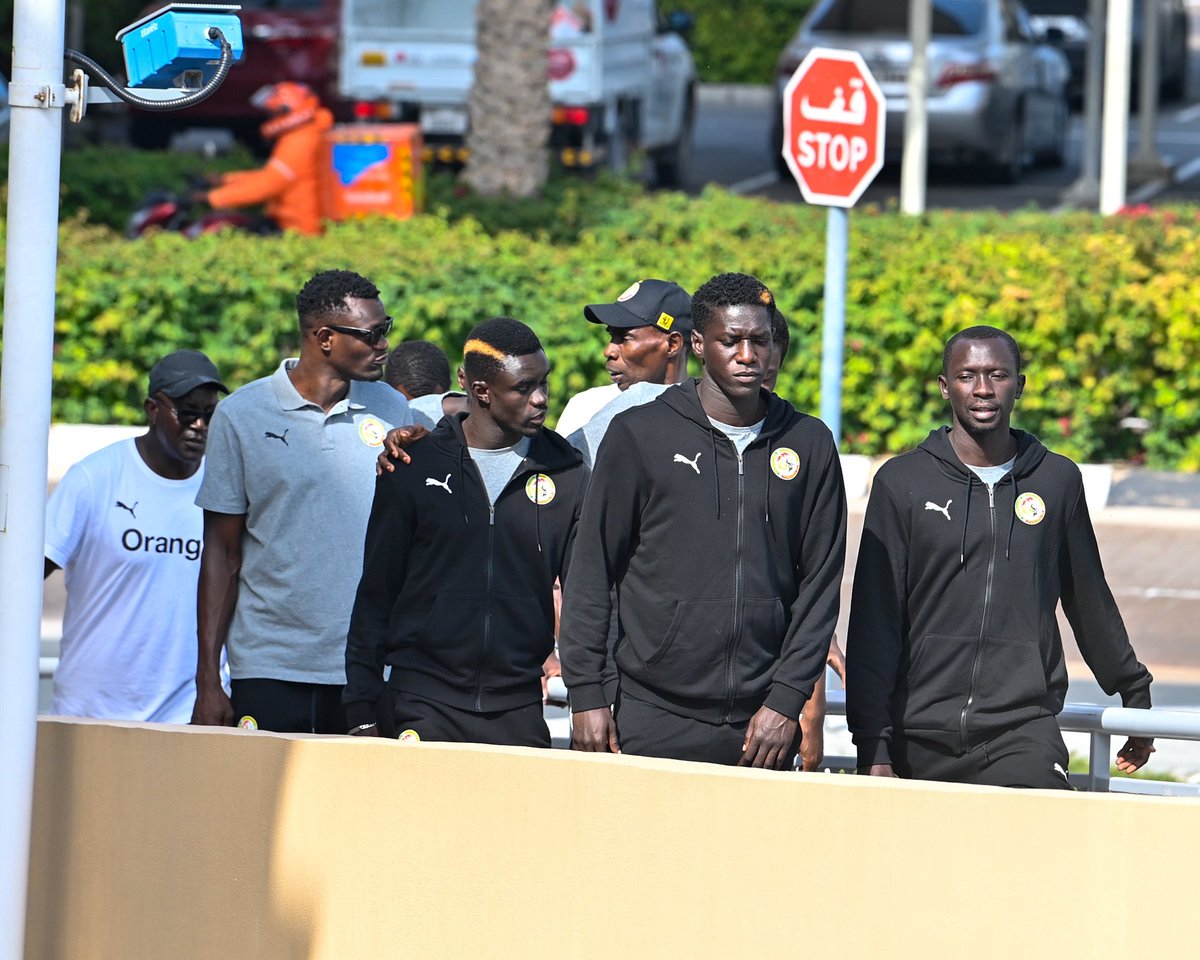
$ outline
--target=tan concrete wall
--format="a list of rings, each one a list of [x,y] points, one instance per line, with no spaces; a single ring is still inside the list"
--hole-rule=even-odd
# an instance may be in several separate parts
[[[821,957],[826,958],[1131,958],[1188,954],[1194,945],[1195,869],[1200,860],[1200,804],[1182,800],[1076,795],[877,782],[847,776],[771,774],[680,763],[525,750],[274,735],[42,719],[39,730],[27,956],[31,960],[223,960],[433,958]]]

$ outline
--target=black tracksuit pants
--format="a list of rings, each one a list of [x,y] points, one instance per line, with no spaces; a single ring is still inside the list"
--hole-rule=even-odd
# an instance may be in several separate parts
[[[1002,732],[962,755],[949,748],[913,737],[897,737],[892,744],[893,769],[902,778],[1023,788],[1054,789],[1071,789],[1067,775],[1069,757],[1056,718],[1042,717]]]
[[[473,743],[550,748],[551,738],[544,718],[541,702],[508,710],[478,713],[461,709],[407,692],[392,690],[395,735],[403,740],[413,733],[422,741]]]
[[[750,718],[732,723],[711,723],[674,714],[658,706],[621,693],[613,710],[622,754],[736,765],[742,756],[742,747]],[[799,731],[782,769],[791,770],[800,740]]]

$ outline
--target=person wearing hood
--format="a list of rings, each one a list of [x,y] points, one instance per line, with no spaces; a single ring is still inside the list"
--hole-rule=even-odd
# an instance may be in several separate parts
[[[281,82],[259,89],[251,99],[253,105],[270,115],[261,128],[263,139],[275,142],[265,167],[251,171],[236,171],[225,174],[218,185],[199,198],[215,209],[265,205],[267,216],[282,230],[318,236],[322,231],[320,208],[320,178],[322,137],[333,126],[333,117],[305,83]]]
[[[572,570],[565,581],[559,657],[572,702],[572,748],[779,769],[792,765],[800,736],[798,718],[825,666],[837,617],[845,547],[846,503],[837,449],[827,427],[761,387],[772,349],[771,317],[775,307],[772,292],[753,276],[730,273],[712,278],[692,296],[692,348],[704,365],[704,377],[669,388],[653,401],[617,415],[600,445],[580,524]],[[604,680],[613,587],[620,621],[615,656],[620,681],[611,699]]]
[[[953,335],[945,346],[939,389],[951,408],[952,425],[934,430],[917,449],[886,462],[874,477],[854,579],[847,648],[847,714],[862,774],[1017,787],[1069,789],[1068,756],[1056,719],[1064,704],[1068,678],[1055,610],[1060,600],[1083,656],[1107,695],[1120,694],[1125,707],[1150,708],[1151,675],[1137,659],[1105,577],[1077,465],[1049,451],[1032,435],[1009,427],[1012,412],[1026,385],[1018,345],[1009,334],[991,326],[975,326]],[[1141,768],[1154,748],[1151,739],[1133,737],[1120,749],[1116,766],[1125,773]]]
[[[376,709],[381,699],[390,698],[399,739],[550,747],[550,736],[542,714],[542,671],[554,647],[552,586],[566,570],[588,474],[578,453],[544,424],[548,401],[548,360],[534,332],[514,318],[498,317],[480,323],[467,337],[463,365],[468,391],[467,412],[445,417],[430,434],[406,446],[407,467],[379,474],[366,535],[362,573],[353,608],[345,653],[347,683],[343,697],[350,734],[377,737]],[[384,665],[392,670],[385,685]]]

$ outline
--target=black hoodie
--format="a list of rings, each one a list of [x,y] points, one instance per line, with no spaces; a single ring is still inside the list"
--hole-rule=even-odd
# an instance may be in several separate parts
[[[565,570],[588,477],[580,455],[558,435],[545,428],[533,436],[527,456],[492,506],[463,438],[464,414],[445,418],[430,435],[407,448],[412,462],[379,477],[365,540],[363,572],[352,613],[346,652],[345,712],[350,726],[371,722],[384,685],[383,665],[392,665],[390,686],[462,709],[480,712],[511,709],[539,702],[542,664],[554,648],[552,584]]]
[[[559,655],[575,711],[608,706],[602,681],[611,608],[610,585],[616,585],[620,627],[616,658],[622,691],[681,715],[714,722],[744,721],[764,705],[796,719],[823,669],[838,613],[845,546],[846,505],[840,464],[831,434],[821,422],[764,390],[768,406],[763,430],[739,460],[733,443],[711,424],[698,399],[696,381],[690,380],[613,419],[600,447],[581,519],[571,573],[565,584]]]
[[[893,731],[932,741],[961,753],[1022,722],[1061,712],[1068,680],[1056,611],[1060,599],[1086,661],[1106,694],[1120,693],[1125,707],[1150,707],[1150,674],[1136,658],[1104,575],[1078,468],[1068,459],[1050,452],[1032,435],[1013,430],[1019,448],[1014,469],[991,490],[955,456],[947,427],[933,431],[917,449],[885,463],[874,479],[855,573],[847,649],[847,714],[861,766],[890,762]]]

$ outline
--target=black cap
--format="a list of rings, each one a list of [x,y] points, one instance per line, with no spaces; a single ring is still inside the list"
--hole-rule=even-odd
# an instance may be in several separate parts
[[[631,328],[643,326],[654,326],[666,332],[678,331],[687,335],[693,328],[691,313],[691,296],[676,283],[655,279],[648,279],[633,283],[613,304],[585,305],[584,316],[591,322],[619,328]]]
[[[179,350],[160,359],[150,370],[148,396],[160,392],[172,399],[176,399],[201,386],[212,385],[222,392],[229,393],[228,388],[221,382],[219,373],[215,365],[204,353],[194,350]]]

